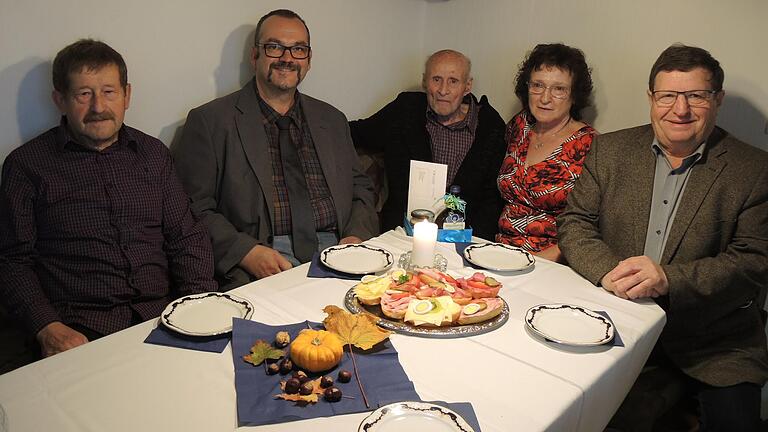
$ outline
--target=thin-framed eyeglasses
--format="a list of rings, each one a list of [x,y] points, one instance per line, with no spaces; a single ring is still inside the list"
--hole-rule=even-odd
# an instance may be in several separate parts
[[[266,56],[272,58],[281,58],[286,50],[288,50],[294,59],[305,59],[309,57],[311,51],[311,47],[307,45],[303,45],[285,46],[281,44],[273,42],[271,42],[256,45],[263,48]]]
[[[554,98],[563,99],[567,98],[570,92],[570,87],[559,85],[547,86],[540,82],[532,81],[528,81],[528,87],[529,93],[534,94],[543,94],[546,90],[550,90],[550,95]]]
[[[653,99],[656,105],[662,107],[668,107],[674,105],[680,95],[683,95],[689,106],[705,106],[710,103],[715,94],[720,92],[717,90],[697,90],[683,91],[661,90],[652,91]]]

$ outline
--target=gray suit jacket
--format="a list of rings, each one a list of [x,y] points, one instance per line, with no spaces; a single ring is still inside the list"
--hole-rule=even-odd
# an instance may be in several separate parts
[[[670,293],[657,301],[667,311],[667,324],[660,338],[661,346],[676,365],[688,375],[711,385],[725,386],[743,382],[762,384],[768,379],[768,351],[758,301],[768,284],[768,154],[735,139],[717,127],[708,140],[702,159],[694,165],[677,211],[660,264],[668,277]],[[582,173],[568,199],[568,206],[558,219],[560,247],[569,263],[576,271],[595,284],[622,259],[643,254],[651,201],[655,159],[650,146],[654,136],[652,128],[647,125],[598,136],[593,143]]]
[[[253,80],[239,91],[212,101],[190,111],[180,141],[173,149],[177,171],[192,202],[192,209],[206,224],[212,241],[217,275],[221,283],[229,288],[246,283],[252,279],[237,264],[256,245],[271,246],[273,231],[273,189],[271,164],[268,151],[268,142]],[[373,184],[362,171],[351,138],[346,117],[331,105],[302,94],[301,103],[336,209],[339,238],[354,235],[366,240],[377,233],[378,222],[374,206]]]

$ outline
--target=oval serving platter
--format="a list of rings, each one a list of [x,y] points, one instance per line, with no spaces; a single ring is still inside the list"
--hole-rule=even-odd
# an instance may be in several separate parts
[[[344,300],[345,307],[352,313],[367,313],[379,318],[378,325],[383,328],[399,333],[409,335],[430,338],[455,338],[478,335],[489,332],[498,328],[505,324],[509,317],[509,308],[506,302],[502,298],[503,304],[502,311],[495,317],[487,321],[474,324],[434,327],[416,326],[399,320],[395,320],[383,314],[379,305],[365,305],[359,302],[355,295],[353,286],[346,294]]]

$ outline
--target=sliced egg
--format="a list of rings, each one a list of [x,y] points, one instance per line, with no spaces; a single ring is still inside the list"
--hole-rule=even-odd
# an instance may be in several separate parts
[[[407,275],[406,270],[405,270],[401,268],[397,268],[391,271],[391,278],[396,281],[402,276]]]
[[[470,303],[466,305],[465,305],[463,309],[463,313],[466,315],[471,315],[475,314],[481,310],[481,306],[479,304],[475,303]]]
[[[434,305],[428,300],[418,300],[414,306],[413,307],[413,311],[417,314],[418,314],[422,315],[430,312],[434,307]]]

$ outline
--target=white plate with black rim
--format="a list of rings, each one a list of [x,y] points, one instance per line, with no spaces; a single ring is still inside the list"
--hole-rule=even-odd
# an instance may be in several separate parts
[[[160,316],[160,322],[169,329],[188,336],[214,336],[224,334],[232,331],[232,317],[250,319],[254,310],[253,305],[246,299],[227,293],[210,292],[185,296],[170,303]]]
[[[327,248],[320,253],[320,262],[326,266],[334,270],[349,274],[362,275],[376,273],[386,270],[392,266],[394,262],[393,254],[386,250],[378,247],[364,244],[348,244],[332,246]]]
[[[534,265],[535,260],[532,254],[520,248],[500,243],[482,243],[467,246],[464,250],[464,257],[473,264],[490,270],[501,271],[517,271],[524,270]]]
[[[374,411],[362,421],[357,432],[391,432],[418,431],[441,432],[474,432],[473,428],[457,413],[443,406],[424,402],[407,401],[398,402],[383,406]]]
[[[606,344],[613,340],[615,331],[613,323],[605,317],[589,309],[580,306],[567,304],[541,304],[531,308],[526,312],[525,323],[530,331],[552,342],[574,346],[596,346]]]

